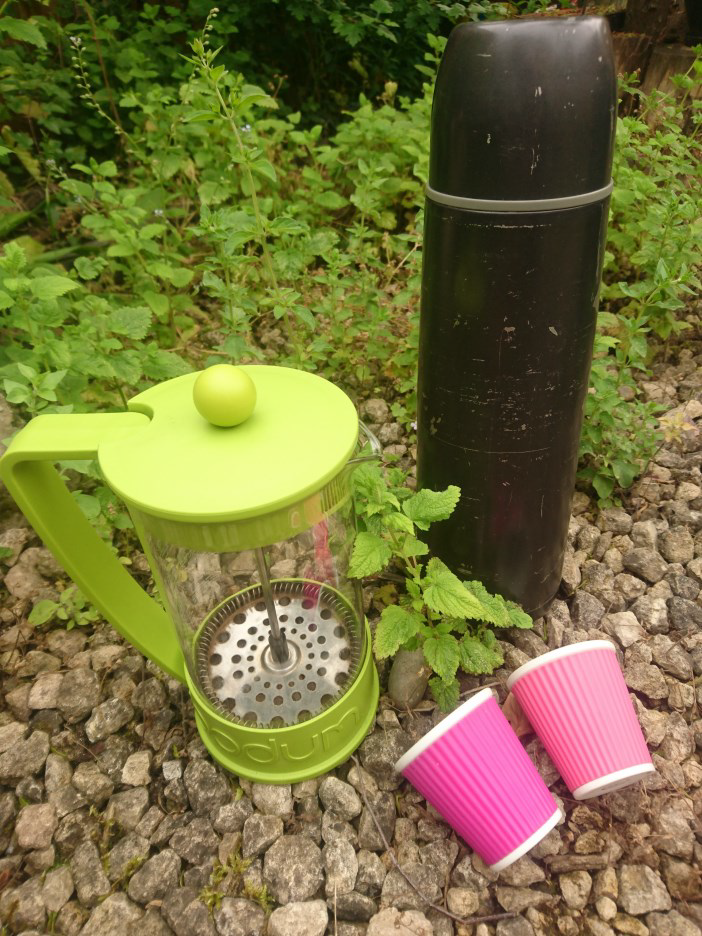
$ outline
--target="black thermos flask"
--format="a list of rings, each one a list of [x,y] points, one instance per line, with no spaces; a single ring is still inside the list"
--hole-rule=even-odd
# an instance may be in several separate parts
[[[605,240],[616,116],[616,81],[611,38],[606,20],[591,15],[466,24],[452,30],[439,70],[432,109],[429,180],[425,210],[418,394],[418,485],[435,489],[457,483],[462,495],[451,519],[434,525],[427,536],[431,551],[464,579],[477,579],[538,616],[558,591],[561,575],[596,322],[597,302]]]

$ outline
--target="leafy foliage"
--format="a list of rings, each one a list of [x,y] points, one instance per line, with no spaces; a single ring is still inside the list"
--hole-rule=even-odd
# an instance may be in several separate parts
[[[365,529],[356,535],[349,573],[358,578],[381,573],[387,566],[399,572],[405,587],[398,604],[389,604],[383,609],[375,630],[374,651],[378,659],[390,658],[401,648],[413,649],[421,647],[426,661],[436,675],[429,683],[433,696],[442,709],[447,710],[455,705],[459,697],[458,669],[473,674],[491,673],[503,660],[495,635],[488,627],[531,627],[532,619],[515,604],[490,593],[478,582],[462,582],[440,559],[433,557],[424,564],[417,559],[428,552],[426,545],[418,539],[417,532],[427,530],[431,523],[450,517],[461,491],[453,485],[441,492],[423,490],[415,494],[403,485],[404,478],[398,469],[389,469],[388,478],[377,464],[363,464],[356,469],[354,479],[357,513]]]

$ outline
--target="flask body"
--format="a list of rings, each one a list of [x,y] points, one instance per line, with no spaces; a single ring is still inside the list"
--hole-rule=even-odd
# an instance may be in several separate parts
[[[464,579],[480,579],[488,588],[518,602],[534,616],[544,611],[560,584],[595,329],[609,198],[563,210],[525,212],[471,211],[426,200],[418,396],[418,486],[439,489],[457,483],[462,496],[451,518],[433,526],[427,535],[431,550]]]

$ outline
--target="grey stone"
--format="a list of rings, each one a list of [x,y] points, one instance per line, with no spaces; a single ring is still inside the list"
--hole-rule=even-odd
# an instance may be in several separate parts
[[[599,599],[586,591],[578,590],[573,597],[570,611],[572,622],[577,626],[587,630],[597,627],[601,619],[605,612],[605,607]]]
[[[371,898],[354,891],[348,893],[328,898],[328,905],[336,910],[337,918],[345,921],[356,922],[366,922],[371,919],[378,909],[376,902]]]
[[[41,880],[35,877],[27,880],[17,888],[0,895],[2,899],[0,905],[2,909],[1,916],[4,921],[10,916],[14,932],[19,933],[26,929],[38,929],[43,933],[46,914],[46,910],[42,899]]]
[[[433,936],[434,930],[431,924],[424,914],[416,910],[401,911],[393,907],[382,910],[369,921],[366,936]]]
[[[113,784],[110,780],[100,769],[95,760],[79,763],[72,777],[72,786],[89,801],[97,805],[101,805],[108,801],[113,792]]]
[[[690,578],[683,574],[669,574],[666,578],[674,595],[693,601],[700,595],[700,586],[694,579]]]
[[[675,763],[680,763],[693,753],[695,749],[695,742],[693,733],[683,716],[679,713],[674,712],[669,715],[667,720],[665,737],[659,746],[659,754],[668,761]]]
[[[685,800],[681,798],[664,802],[655,816],[653,823],[654,832],[657,833],[656,849],[670,855],[692,861],[694,851],[695,837],[691,827],[695,820],[694,812]]]
[[[519,859],[500,873],[499,880],[501,884],[506,884],[510,886],[527,887],[532,884],[539,883],[545,880],[545,874],[542,868],[527,855]]]
[[[259,784],[255,783],[252,786],[252,799],[255,806],[260,812],[266,815],[277,816],[284,819],[290,817],[293,812],[293,803],[290,785]]]
[[[599,513],[598,518],[598,525],[601,530],[612,532],[616,534],[627,534],[632,530],[633,520],[626,511],[619,507],[613,507],[611,508],[606,508]]]
[[[354,889],[358,870],[358,863],[355,850],[349,842],[342,839],[338,839],[325,845],[322,851],[322,856],[326,877],[325,890],[327,897],[337,896],[349,893]]]
[[[458,855],[459,847],[456,841],[445,839],[430,842],[419,849],[419,855],[422,863],[433,866],[443,879],[448,879],[449,875]]]
[[[45,765],[44,780],[45,790],[49,793],[67,785],[71,782],[73,772],[69,761],[61,755],[50,753],[47,757]]]
[[[125,834],[108,853],[104,862],[105,869],[109,879],[113,883],[127,878],[129,874],[134,872],[147,860],[150,849],[149,840],[133,832]]]
[[[262,908],[255,902],[242,898],[224,897],[219,906],[214,912],[214,920],[217,932],[221,936],[262,936],[266,929],[266,915]],[[269,921],[268,936],[272,936]],[[291,930],[286,936],[295,936]],[[300,935],[305,936],[305,932]]]
[[[16,820],[15,831],[19,847],[23,849],[41,849],[48,848],[51,843],[53,834],[58,825],[55,807],[48,803],[25,806],[20,812]]]
[[[446,893],[446,905],[451,912],[460,917],[469,917],[475,915],[478,911],[480,903],[480,898],[479,894],[470,888],[462,887],[450,887]]]
[[[592,887],[592,879],[590,875],[587,871],[574,871],[565,874],[561,874],[559,878],[559,886],[564,900],[569,908],[579,910],[584,909],[588,901]]]
[[[647,635],[635,616],[631,611],[625,611],[610,615],[605,615],[602,619],[600,626],[605,632],[616,639],[620,646],[627,648]]]
[[[656,550],[657,546],[658,531],[654,522],[650,520],[638,521],[633,523],[630,534],[635,547]]]
[[[644,628],[650,633],[668,633],[670,626],[666,601],[663,597],[653,597],[645,594],[634,602],[630,609]]]
[[[646,922],[651,936],[702,936],[702,930],[693,922],[674,909],[667,913],[651,913],[647,915]]]
[[[692,632],[696,632],[702,629],[702,608],[694,602],[684,598],[675,596],[667,600],[667,609],[669,622],[672,629],[685,633]]]
[[[70,869],[79,901],[87,907],[94,907],[101,898],[110,893],[110,883],[103,869],[98,851],[94,843],[90,841],[85,841],[76,848],[70,862]]]
[[[121,782],[126,785],[135,786],[145,786],[150,783],[151,753],[146,750],[142,750],[129,755],[122,769],[121,778]]]
[[[395,704],[402,709],[412,709],[420,703],[424,696],[432,670],[427,666],[422,649],[408,651],[400,649],[393,660],[388,679],[388,694]]]
[[[321,900],[290,903],[273,911],[268,922],[268,936],[323,936],[329,920],[329,914],[325,902]]]
[[[206,760],[191,760],[187,765],[184,772],[183,779],[191,807],[197,816],[209,816],[212,811],[228,803],[231,798],[231,791],[227,781],[212,763]]]
[[[168,890],[177,885],[181,868],[181,861],[178,855],[171,849],[164,849],[146,861],[130,878],[127,890],[130,898],[139,904],[146,904],[155,899],[162,899]]]
[[[557,899],[551,894],[541,891],[517,887],[503,887],[498,885],[495,889],[496,898],[501,907],[506,911],[520,913],[531,907],[553,906]]]
[[[625,569],[642,579],[650,584],[654,584],[663,578],[667,570],[667,564],[662,557],[653,550],[639,547],[624,554],[622,558]]]
[[[664,856],[662,863],[663,875],[667,889],[671,897],[683,901],[698,901],[700,894],[700,874],[699,869],[688,862]]]
[[[404,780],[395,770],[396,761],[411,747],[411,740],[403,730],[376,731],[366,738],[360,748],[359,753],[362,764],[373,777],[381,790],[392,791],[398,788]]]
[[[534,738],[527,743],[526,748],[527,752],[535,765],[545,784],[549,787],[554,784],[560,775],[539,738]]]
[[[57,707],[58,697],[59,691],[64,678],[63,673],[47,673],[38,677],[32,685],[28,697],[28,705],[31,710],[38,710],[53,709]]]
[[[362,805],[360,798],[352,786],[333,776],[326,776],[319,788],[319,797],[325,809],[332,809],[336,815],[345,820],[352,820],[361,813]]]
[[[0,755],[24,739],[27,728],[26,724],[16,721],[12,721],[0,727]]]
[[[358,871],[355,886],[357,891],[371,897],[379,896],[387,873],[387,869],[377,854],[362,848],[357,854]]]
[[[420,863],[409,863],[402,869],[407,878],[412,882],[412,887],[396,866],[390,869],[385,879],[381,894],[381,903],[383,907],[391,906],[400,909],[421,909],[426,907],[428,902],[436,903],[440,899],[442,882],[436,869]]]
[[[77,936],[87,920],[89,916],[89,911],[81,906],[77,900],[71,900],[64,905],[59,912],[56,919],[56,930],[64,936]]]
[[[113,734],[130,722],[134,715],[134,710],[131,704],[121,699],[113,698],[97,706],[85,725],[86,735],[91,742],[102,740]]]
[[[625,912],[634,915],[640,915],[655,911],[664,911],[672,909],[672,902],[659,873],[644,865],[623,864],[619,869],[618,874],[619,893],[618,904]]]
[[[66,672],[58,693],[57,705],[69,725],[79,721],[92,711],[99,701],[100,687],[99,677],[92,670],[81,668]]]
[[[185,827],[177,830],[170,839],[169,843],[172,849],[184,860],[190,864],[199,866],[203,864],[216,853],[219,843],[219,839],[215,833],[209,820],[202,818],[195,818]]]
[[[2,563],[10,567],[16,563],[22,550],[31,537],[31,532],[26,528],[21,527],[19,528],[10,528],[4,531],[0,536],[0,546],[12,551],[11,555],[3,558]]]
[[[694,541],[692,536],[687,529],[679,529],[661,533],[658,538],[658,547],[659,551],[665,560],[670,563],[686,563],[694,558]]]
[[[149,805],[149,797],[148,790],[141,786],[136,788],[115,794],[111,796],[107,806],[105,815],[107,819],[114,819],[120,827],[128,831],[134,831]]]
[[[395,798],[389,792],[380,792],[374,795],[368,795],[368,800],[387,842],[391,843],[394,831],[396,818]],[[386,846],[377,828],[374,820],[368,808],[364,806],[361,816],[358,829],[358,841],[359,847],[373,851],[385,850]]]
[[[244,796],[237,800],[221,806],[217,812],[213,825],[215,831],[221,834],[225,833],[242,831],[246,820],[253,814],[253,806],[250,799]]]
[[[172,936],[173,932],[162,916],[159,908],[154,907],[146,910],[144,917],[139,921],[137,933],[133,928],[127,936]]]
[[[81,936],[125,936],[141,919],[144,912],[123,893],[116,893],[111,895],[92,912],[90,918],[81,932]]]
[[[71,897],[74,889],[72,876],[68,867],[64,865],[49,871],[45,877],[42,886],[42,899],[47,911],[57,913]]]
[[[640,644],[636,644],[627,650],[625,657],[624,674],[626,683],[630,688],[642,693],[652,700],[667,698],[669,690],[661,671],[656,665],[651,665],[652,658],[651,649]]]
[[[511,919],[498,921],[495,932],[495,936],[534,936],[534,930],[530,922],[520,915]]]
[[[322,856],[321,850],[308,838],[297,835],[280,837],[266,852],[263,867],[263,878],[270,892],[279,904],[283,904],[304,901],[314,897],[321,886],[324,878]]]
[[[692,657],[678,643],[674,643],[670,638],[662,634],[654,636],[649,642],[653,661],[665,672],[680,680],[685,681],[691,680],[694,674]]]
[[[605,559],[613,568],[615,572],[614,586],[617,591],[625,600],[628,603],[645,594],[647,587],[646,583],[634,576],[622,571],[623,566],[621,560],[621,556],[618,550],[612,549],[608,551]]]
[[[280,817],[273,815],[263,815],[259,813],[255,813],[245,820],[243,828],[243,843],[242,854],[244,858],[252,858],[264,853],[283,833],[284,826],[283,821]]]
[[[217,936],[215,925],[206,906],[198,897],[198,891],[190,886],[169,891],[164,899],[162,906],[162,913],[177,936]]]
[[[45,732],[35,731],[25,740],[21,740],[0,755],[0,782],[17,781],[25,777],[34,775],[42,769],[46,761],[49,750],[49,737]]]

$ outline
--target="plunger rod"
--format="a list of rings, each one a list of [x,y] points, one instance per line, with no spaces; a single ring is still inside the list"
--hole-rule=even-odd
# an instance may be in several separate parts
[[[278,663],[285,663],[289,657],[289,650],[284,631],[280,628],[270,584],[269,573],[263,548],[256,548],[256,559],[271,632],[269,638],[269,645],[273,659]]]

